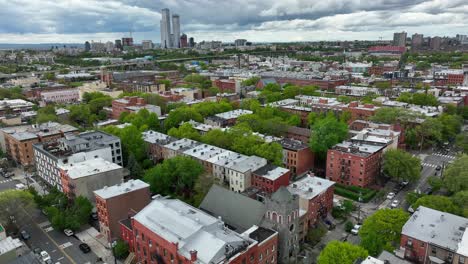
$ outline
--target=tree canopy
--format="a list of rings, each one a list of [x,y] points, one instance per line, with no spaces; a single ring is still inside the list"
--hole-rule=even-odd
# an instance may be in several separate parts
[[[418,199],[412,206],[413,209],[415,209],[419,207],[419,206],[423,206],[434,209],[440,211],[458,215],[462,215],[462,211],[460,207],[454,204],[453,202],[449,197],[437,195],[427,195]]]
[[[33,195],[27,191],[13,190],[7,190],[0,192],[0,213],[0,222],[5,223],[10,220],[10,216],[14,216],[16,218],[20,218],[25,216],[26,212],[30,210],[34,206],[34,202]]]
[[[170,112],[167,118],[164,123],[165,129],[168,130],[174,127],[178,127],[182,122],[186,122],[192,120],[196,121],[197,122],[203,122],[203,116],[197,111],[193,108],[184,106],[185,107],[180,107],[175,109]]]
[[[409,214],[400,209],[382,209],[375,212],[365,220],[359,232],[359,236],[361,237],[361,246],[367,250],[371,256],[379,255],[382,250],[392,251],[397,244],[399,244],[401,232],[403,226],[409,218]]]
[[[186,138],[194,140],[200,140],[200,134],[190,123],[186,122],[177,128],[175,127],[171,128],[168,132],[168,135],[173,137],[180,138]]]
[[[465,191],[468,190],[468,155],[465,154],[457,158],[456,158],[452,164],[448,165],[443,174],[443,178],[445,187],[450,191],[454,193],[461,191]]]
[[[182,156],[176,156],[176,157],[164,160],[163,162],[145,172],[144,180],[150,184],[150,188],[152,192],[164,195],[174,195],[182,197],[192,197],[194,186],[197,179],[204,170],[203,166],[196,161],[188,157]]]
[[[318,121],[313,125],[312,133],[309,144],[310,148],[316,153],[323,157],[326,155],[328,149],[336,144],[341,142],[347,137],[348,133],[348,127],[345,122],[338,121],[331,112],[325,118]]]
[[[396,149],[390,149],[385,152],[383,158],[383,169],[384,173],[394,179],[401,181],[401,180],[416,181],[420,176],[420,169],[421,163],[419,158],[413,156],[408,152]]]
[[[317,262],[319,264],[354,264],[357,259],[364,259],[368,256],[368,252],[363,248],[359,246],[351,244],[347,242],[331,241],[327,245],[320,253]]]

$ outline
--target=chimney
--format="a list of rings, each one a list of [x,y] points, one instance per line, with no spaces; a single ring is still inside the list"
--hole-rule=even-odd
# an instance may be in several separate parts
[[[197,251],[195,250],[190,250],[190,258],[192,259],[189,259],[193,262],[195,262],[197,259]]]

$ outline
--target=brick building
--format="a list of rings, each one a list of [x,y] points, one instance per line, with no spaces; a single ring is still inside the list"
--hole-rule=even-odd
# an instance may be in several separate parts
[[[104,188],[94,191],[96,202],[96,207],[99,221],[100,231],[106,237],[108,242],[121,238],[121,234],[119,220],[130,218],[129,217],[132,212],[138,212],[151,202],[151,195],[148,184],[140,180],[130,180],[127,182]]]
[[[62,192],[70,199],[73,199],[79,196],[82,196],[94,203],[95,199],[93,191],[104,187],[105,186],[110,186],[121,183],[128,174],[128,170],[114,163],[110,162],[98,157],[78,162],[63,164],[59,165],[59,171],[61,179]]]
[[[296,127],[294,126],[289,126],[286,132],[286,136],[284,137],[288,138],[298,140],[306,144],[308,144],[310,139],[311,134],[311,130],[307,128]]]
[[[214,217],[179,200],[156,197],[148,206],[132,217],[130,223],[121,222],[122,238],[132,246],[130,249],[141,263],[202,263],[206,264],[213,263],[277,263],[276,255],[278,234],[271,230],[254,226],[241,234],[229,229],[222,220]],[[263,253],[271,252],[266,257]]]
[[[308,226],[314,225],[321,218],[325,218],[331,211],[333,207],[334,182],[317,177],[309,176],[309,175],[289,185],[287,190],[291,193],[299,196],[300,209],[306,211],[306,222]]]
[[[140,98],[135,96],[131,97],[126,97],[119,99],[113,100],[112,103],[112,118],[116,119],[120,119],[119,118],[122,112],[129,112],[126,107],[133,106],[145,106],[146,102],[144,98]]]
[[[223,93],[236,93],[240,91],[240,82],[235,80],[229,79],[217,79],[212,81],[212,85],[215,87],[219,88],[220,92]]]
[[[69,125],[64,125],[53,122],[49,122],[38,125],[32,125],[3,128],[1,131],[2,137],[2,147],[7,155],[20,165],[25,166],[29,166],[34,164],[34,158],[33,145],[37,143],[52,141],[63,137],[68,133],[78,133],[78,129]]]
[[[80,97],[79,94],[79,90],[75,88],[73,89],[62,89],[58,90],[48,91],[41,92],[40,97],[43,102],[47,104],[52,103],[65,104],[78,102]]]
[[[283,148],[283,163],[291,172],[292,176],[300,175],[306,172],[311,169],[314,165],[314,161],[315,157],[314,153],[312,152],[307,144],[301,141],[287,138],[285,138],[279,142]]]
[[[205,118],[204,123],[207,124],[218,127],[223,127],[230,126],[234,125],[237,121],[238,118],[243,115],[253,114],[253,112],[249,110],[239,109],[238,109],[226,112],[217,114],[216,115]]]
[[[288,186],[290,179],[290,170],[270,164],[268,164],[263,167],[257,170],[252,173],[252,185],[260,190],[270,194],[277,191],[281,186]]]
[[[162,146],[169,144],[179,139],[172,137],[165,134],[150,130],[142,133],[143,138],[145,142],[148,146],[148,153],[151,160],[155,163],[162,161],[166,156],[167,158],[167,153],[164,151],[167,149]]]
[[[368,187],[374,184],[377,176],[380,174],[382,153],[386,145],[378,145],[378,146],[367,144],[357,144],[347,141],[345,141],[329,149],[327,153],[326,178],[333,181],[346,185],[350,185],[362,187]]]
[[[444,212],[439,211],[422,206],[420,206],[405,224],[402,229],[400,244],[400,249],[396,252],[398,256],[403,257],[417,263],[437,263],[460,264],[468,264],[468,234],[466,230],[468,226],[468,219]]]

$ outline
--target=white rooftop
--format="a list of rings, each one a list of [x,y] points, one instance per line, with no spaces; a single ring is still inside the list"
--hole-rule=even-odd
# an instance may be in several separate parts
[[[236,109],[236,110],[229,111],[227,112],[221,113],[214,115],[217,117],[225,119],[230,119],[237,118],[243,115],[252,114],[253,114],[253,112],[249,110],[240,109]]]
[[[22,246],[23,245],[21,241],[17,238],[7,237],[4,239],[0,240],[0,257],[1,255],[16,249]]]
[[[200,160],[207,160],[220,154],[227,151],[227,150],[214,146],[206,144],[201,144],[197,146],[196,146],[185,151],[184,152],[183,154],[187,155]]]
[[[234,162],[234,164],[229,168],[231,169],[239,172],[244,173],[250,170],[252,172],[262,167],[267,164],[267,160],[263,158],[256,156],[251,156],[246,159],[241,161],[242,162]]]
[[[142,136],[145,142],[152,143],[152,144],[166,141],[172,139],[172,137],[162,133],[156,131],[150,130],[149,130],[142,133]]]
[[[138,179],[134,181],[133,179],[121,184],[115,185],[108,187],[107,186],[101,189],[94,191],[94,193],[104,199],[108,199],[114,197],[127,193],[131,192],[145,188],[149,188],[149,184],[146,183]]]
[[[179,200],[158,197],[137,214],[133,218],[133,219],[171,243],[178,245],[178,253],[189,259],[190,259],[190,251],[195,250],[197,253],[198,263],[222,263],[225,259],[226,248],[238,248],[251,243],[255,243],[252,240],[243,238],[237,233],[225,227],[222,221],[206,213]]]
[[[275,167],[268,170],[264,173],[261,176],[269,180],[271,180],[273,181],[277,179],[288,172],[290,170],[282,167],[274,166]]]
[[[291,194],[296,194],[301,198],[309,200],[322,193],[335,184],[334,182],[321,178],[309,175],[295,182],[290,184],[287,188]]]
[[[385,264],[385,262],[376,258],[369,256],[367,258],[363,260],[360,264]]]
[[[178,140],[165,145],[165,148],[172,150],[178,150],[192,146],[195,146],[201,143],[198,142],[190,139],[184,138],[179,140]]]
[[[122,168],[121,166],[98,157],[98,158],[91,159],[80,162],[75,163],[63,164],[59,165],[61,169],[66,171],[70,178],[75,179],[89,176],[109,171],[117,170]]]
[[[420,206],[405,224],[402,229],[402,234],[407,236],[445,248],[447,248],[454,252],[458,251],[467,253],[468,249],[468,242],[466,229],[468,226],[468,219],[466,218],[444,212],[439,211],[422,206]]]

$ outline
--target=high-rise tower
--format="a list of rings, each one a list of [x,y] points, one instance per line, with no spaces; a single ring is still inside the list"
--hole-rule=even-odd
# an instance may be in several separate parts
[[[179,15],[175,14],[173,14],[172,17],[172,26],[173,32],[172,30],[173,36],[173,47],[176,48],[180,48],[180,19]]]
[[[161,12],[162,18],[160,22],[161,40],[161,48],[169,48],[171,47],[170,43],[171,43],[170,39],[171,29],[171,25],[169,9],[166,8],[161,10]]]

